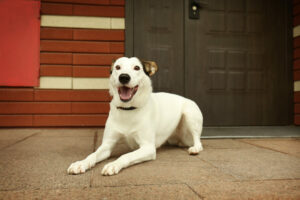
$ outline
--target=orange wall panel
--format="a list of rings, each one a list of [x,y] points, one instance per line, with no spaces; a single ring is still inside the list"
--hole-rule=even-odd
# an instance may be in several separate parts
[[[3,0],[0,3],[0,25],[1,29],[0,34],[0,42],[1,46],[0,51],[0,58],[1,62],[0,69],[0,86],[38,86],[39,80],[38,78],[39,66],[40,26],[40,1],[18,0],[19,1]]]
[[[108,90],[83,90],[61,89],[18,88],[17,88],[0,88],[0,127],[59,127],[100,126],[104,126],[107,118],[110,107],[109,103],[111,99]],[[99,77],[104,78],[109,77],[111,61],[123,55],[124,51],[125,30],[64,28],[48,27],[40,27],[39,57],[38,59],[40,67],[38,71],[40,76],[71,77]],[[48,14],[93,16],[114,17],[124,17],[125,13],[125,0],[42,0],[41,14]]]

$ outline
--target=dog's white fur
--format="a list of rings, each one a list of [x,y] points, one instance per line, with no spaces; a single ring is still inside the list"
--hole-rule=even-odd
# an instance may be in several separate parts
[[[167,142],[172,145],[185,146],[189,146],[188,152],[191,154],[197,154],[203,149],[200,140],[202,129],[203,118],[201,112],[196,103],[191,100],[185,98],[174,94],[164,93],[152,93],[151,81],[144,71],[142,62],[138,59],[134,57],[133,58],[121,57],[112,66],[112,73],[110,77],[110,83],[109,90],[113,98],[110,104],[110,110],[104,132],[103,141],[100,147],[93,153],[83,160],[73,163],[67,170],[69,174],[76,174],[83,173],[94,166],[97,163],[109,158],[113,148],[116,143],[121,137],[125,137],[129,146],[135,150],[120,157],[116,160],[105,165],[102,171],[102,175],[111,175],[118,174],[121,169],[125,168],[138,163],[156,159],[156,149]],[[131,77],[130,81],[126,86],[132,88],[138,85],[138,89],[136,93],[129,102],[124,102],[120,100],[118,89],[122,85],[119,81],[120,74],[127,74]],[[137,107],[133,110],[124,110],[119,108]],[[141,70],[134,70],[134,66],[139,66]],[[157,70],[151,67],[152,74]],[[114,67],[120,66],[119,71]]]

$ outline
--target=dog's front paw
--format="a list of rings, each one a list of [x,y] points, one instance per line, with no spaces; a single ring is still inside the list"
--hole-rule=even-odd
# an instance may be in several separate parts
[[[89,159],[85,159],[85,160],[75,162],[71,164],[67,171],[69,175],[70,174],[78,174],[85,173],[88,169],[92,168],[95,164],[95,162]]]
[[[67,169],[68,174],[78,174],[83,173],[87,170],[84,161],[79,161],[72,163],[68,169],[68,171]]]
[[[189,154],[192,155],[197,155],[200,151],[204,150],[203,149],[202,145],[197,145],[190,147],[188,150]]]
[[[119,173],[122,168],[120,164],[115,161],[116,162],[113,162],[106,164],[102,170],[101,174],[106,176],[115,175]]]

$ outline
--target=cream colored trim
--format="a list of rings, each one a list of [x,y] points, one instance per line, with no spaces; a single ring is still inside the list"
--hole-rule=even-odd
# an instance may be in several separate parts
[[[125,29],[125,22],[124,18],[111,18],[111,29]]]
[[[37,88],[44,89],[72,89],[72,77],[40,77],[40,86]]]
[[[297,37],[300,36],[300,25],[299,25],[293,28],[293,37]]]
[[[296,92],[300,91],[300,81],[295,81],[294,84],[294,91]]]
[[[108,89],[109,87],[109,78],[73,78],[73,89]]]
[[[102,17],[98,17],[76,16],[71,16],[51,15],[41,15],[41,26],[44,27],[56,27],[77,28],[82,28],[103,29],[124,29],[125,27],[125,22],[124,18],[118,18]]]

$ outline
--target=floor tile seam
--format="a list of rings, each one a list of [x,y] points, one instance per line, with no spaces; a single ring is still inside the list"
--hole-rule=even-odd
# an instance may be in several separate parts
[[[95,137],[93,135],[89,136],[77,136],[76,135],[70,136],[56,135],[58,136],[48,136],[38,135],[37,137],[41,138],[45,137],[43,138],[74,138],[76,136],[76,139],[77,138],[86,138]]]
[[[131,187],[135,187],[154,186],[166,186],[171,185],[169,186],[176,185],[187,186],[187,184],[182,182],[177,182],[179,183],[171,183],[153,184],[137,184],[129,185],[112,186],[106,185],[96,186],[88,187],[90,186],[74,187],[63,187],[45,188],[33,188],[15,189],[5,189],[1,190],[0,188],[0,192],[18,192],[35,191],[48,191],[65,190],[69,190],[76,189],[74,190],[88,189],[107,188],[112,188]]]
[[[201,195],[195,190],[194,189],[194,188],[187,183],[183,183],[196,195],[197,195],[197,196],[200,200],[204,200],[206,198]]]
[[[115,188],[130,187],[137,187],[152,186],[160,186],[175,185],[185,185],[185,183],[183,182],[176,182],[174,183],[168,183],[154,184],[148,183],[150,184],[133,184],[117,185],[102,185],[96,186],[98,185],[92,185],[91,189],[92,188],[99,188],[103,187],[106,188]]]
[[[1,149],[0,150],[1,151],[13,146],[22,142],[28,139],[37,135],[41,133],[42,132],[36,132],[32,134],[21,139],[17,141],[12,144],[10,144],[6,146]]]
[[[240,142],[248,144],[254,146],[258,148],[269,150],[271,151],[280,153],[294,157],[299,158],[298,156],[291,154],[289,154],[289,153],[278,150],[268,147],[262,146],[263,145],[253,144],[252,143],[245,141],[240,141]]]
[[[235,174],[233,174],[229,171],[224,170],[224,169],[219,167],[216,165],[215,165],[212,163],[206,160],[199,158],[200,160],[208,164],[216,169],[220,171],[220,173],[230,176],[232,178],[237,181],[240,180],[244,179],[239,175]]]
[[[242,182],[270,182],[275,181],[273,182],[277,181],[279,182],[282,181],[300,181],[300,178],[283,178],[281,179],[257,179],[243,180],[239,181]]]
[[[202,150],[198,155],[193,155],[195,157],[200,161],[204,162],[208,164],[217,169],[220,169],[211,163],[201,158],[201,154]],[[180,148],[182,151],[186,151],[184,149]],[[190,156],[191,156],[191,155],[187,155]],[[196,162],[195,160],[194,162]]]
[[[98,130],[96,130],[94,131],[93,144],[93,152],[95,152],[97,147],[98,135]]]
[[[81,189],[102,188],[100,187],[109,188],[129,187],[134,187],[153,186],[173,185],[185,185],[190,188],[191,187],[188,183],[184,182],[179,182],[177,183],[172,183],[152,184],[139,184],[127,185],[111,186],[107,185],[99,186],[94,186],[88,187],[90,186],[74,187],[64,187],[44,188],[35,188],[15,189],[0,189],[0,192],[13,192],[32,191],[39,191],[64,190]],[[276,179],[248,180],[233,180],[223,181],[221,182],[232,183],[255,183],[259,182],[264,183],[262,182],[283,181],[300,181],[300,178],[295,178],[297,179]],[[200,198],[204,198],[201,196],[200,194]]]
[[[234,179],[237,180],[241,179],[237,177],[236,177],[230,173],[223,170],[217,166],[212,163],[211,163],[208,161],[201,158],[201,151],[197,156],[196,154],[196,158],[200,161],[204,162],[216,169],[218,170],[223,174],[228,175]]]
[[[74,186],[68,187],[57,187],[41,188],[25,188],[21,189],[17,188],[13,189],[0,189],[0,192],[17,192],[34,191],[48,191],[63,190],[82,189],[89,189],[89,187],[87,184],[86,186],[78,187],[72,187]]]

